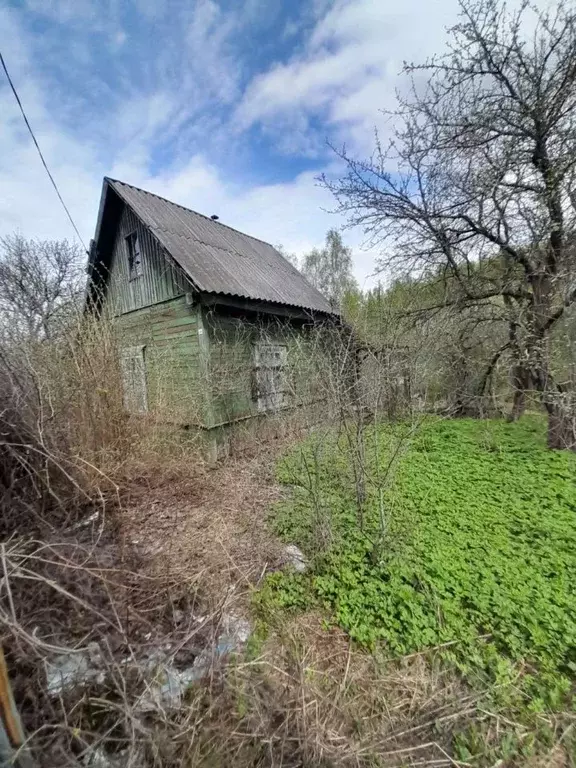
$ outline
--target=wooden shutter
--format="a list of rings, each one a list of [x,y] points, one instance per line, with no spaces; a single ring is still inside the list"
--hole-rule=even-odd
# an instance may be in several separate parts
[[[122,349],[120,361],[123,385],[124,405],[127,411],[134,413],[144,413],[148,411],[148,406],[144,352],[144,345]]]
[[[258,410],[263,412],[277,410],[285,405],[287,400],[286,379],[287,349],[286,345],[263,342],[256,342],[254,349],[254,367],[256,386],[256,397]]]

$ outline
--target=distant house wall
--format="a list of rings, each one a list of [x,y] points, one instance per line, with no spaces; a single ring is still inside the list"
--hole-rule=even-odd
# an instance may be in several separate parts
[[[107,303],[112,314],[118,315],[158,303],[182,294],[191,289],[190,285],[178,267],[167,258],[157,241],[126,205],[121,215],[114,244],[108,276]],[[129,250],[127,237],[135,232],[140,243],[142,262],[142,275],[133,279],[129,277]]]

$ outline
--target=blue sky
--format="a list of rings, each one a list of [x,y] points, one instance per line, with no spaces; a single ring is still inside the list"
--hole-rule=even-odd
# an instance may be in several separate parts
[[[0,46],[49,164],[85,240],[93,235],[102,176],[107,174],[155,192],[207,214],[218,213],[222,221],[300,254],[321,243],[327,229],[344,223],[328,211],[333,201],[314,179],[323,171],[339,171],[325,140],[346,145],[360,156],[371,151],[374,127],[390,130],[380,111],[393,106],[395,89],[403,87],[399,73],[404,59],[420,59],[444,48],[446,26],[456,21],[456,0],[244,0],[19,0],[0,7]],[[0,82],[0,235],[17,230],[30,237],[74,237],[40,164],[5,82]],[[356,275],[366,285],[378,254],[362,247],[362,232],[350,231],[343,236],[354,247]]]

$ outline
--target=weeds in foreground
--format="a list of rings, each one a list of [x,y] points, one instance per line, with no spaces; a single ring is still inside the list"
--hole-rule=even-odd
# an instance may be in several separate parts
[[[271,768],[342,768],[379,765],[394,768],[406,765],[451,766],[447,750],[454,729],[475,707],[476,696],[454,677],[418,654],[393,665],[352,647],[344,632],[326,628],[320,616],[311,614],[286,622],[283,616],[257,627],[244,653],[232,653],[220,664],[214,645],[226,612],[236,609],[233,595],[211,610],[199,598],[198,585],[193,577],[177,585],[150,578],[111,562],[114,544],[102,531],[97,552],[87,542],[42,546],[14,542],[2,552],[2,569],[6,575],[0,595],[0,620],[14,687],[28,737],[25,746],[34,767],[127,766],[169,768],[229,766]],[[196,656],[208,653],[204,676],[188,684],[174,705],[167,669],[185,672]],[[56,681],[56,692],[47,685],[49,670],[64,657],[68,666],[71,658],[89,658],[74,684]],[[31,602],[30,583],[35,591]]]
[[[336,622],[357,642],[396,657],[443,645],[443,657],[477,690],[485,691],[485,709],[513,724],[501,731],[497,747],[488,749],[485,726],[476,723],[454,740],[454,749],[465,760],[509,759],[511,755],[528,755],[557,737],[557,721],[571,724],[573,716],[574,673],[576,669],[576,600],[572,588],[576,572],[576,530],[574,526],[576,459],[569,452],[550,452],[546,447],[540,420],[528,418],[519,424],[489,423],[469,420],[432,422],[423,427],[403,459],[386,497],[391,525],[387,550],[376,564],[366,538],[355,523],[354,498],[346,478],[346,463],[339,451],[325,452],[316,490],[332,514],[334,543],[329,551],[317,554],[311,575],[273,575],[263,591],[260,604],[304,609],[312,604],[326,607]],[[293,485],[292,497],[277,509],[276,524],[281,533],[306,546],[313,513],[299,478],[301,457],[296,450],[279,466],[280,477]],[[378,502],[368,495],[365,506],[367,519],[378,525]]]

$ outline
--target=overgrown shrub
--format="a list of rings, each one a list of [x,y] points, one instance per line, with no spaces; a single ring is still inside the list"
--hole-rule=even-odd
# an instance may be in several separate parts
[[[88,318],[80,318],[77,324],[68,327],[65,333],[52,340],[25,339],[5,341],[0,348],[0,422],[2,461],[1,495],[3,532],[29,535],[40,527],[49,530],[61,526],[72,513],[114,487],[111,478],[126,455],[126,447],[130,441],[130,426],[124,413],[113,329],[106,323],[98,323]]]

